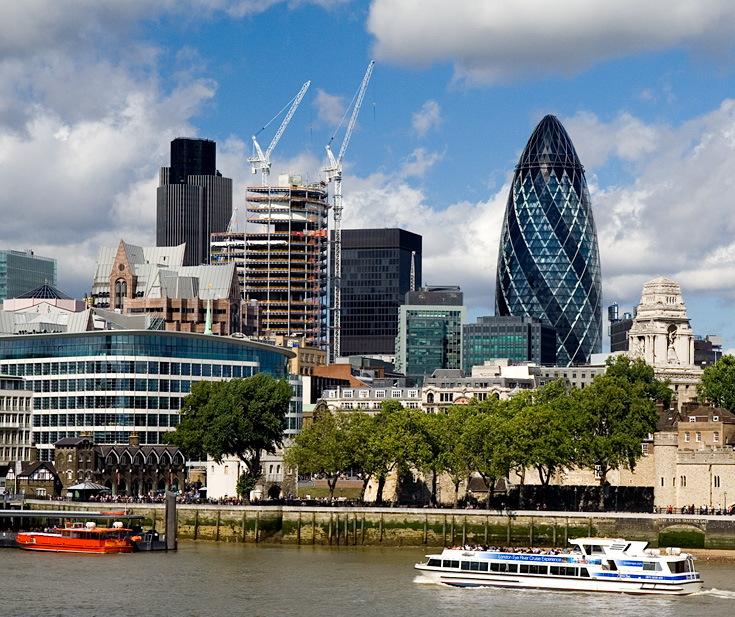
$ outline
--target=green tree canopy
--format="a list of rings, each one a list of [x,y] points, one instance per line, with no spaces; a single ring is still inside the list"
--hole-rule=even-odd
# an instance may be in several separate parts
[[[575,411],[577,437],[579,442],[578,462],[581,466],[594,470],[599,474],[600,494],[600,509],[604,509],[604,487],[609,471],[621,467],[633,470],[642,453],[641,442],[654,431],[658,417],[654,403],[648,395],[647,384],[643,381],[630,381],[624,376],[613,373],[597,376],[592,384],[580,392]]]
[[[616,377],[621,377],[631,384],[642,384],[644,396],[655,402],[661,401],[665,410],[670,408],[673,393],[670,388],[668,380],[663,381],[655,378],[654,369],[641,358],[631,359],[626,355],[615,356],[609,356],[606,362],[607,368],[605,374]]]
[[[254,487],[261,473],[261,452],[275,453],[276,447],[282,445],[286,413],[292,396],[291,387],[285,379],[278,380],[264,372],[248,378],[214,382],[204,381],[194,384],[189,395],[184,399],[181,414],[181,421],[175,430],[166,434],[164,438],[169,443],[179,446],[188,457],[203,458],[208,454],[219,464],[226,456],[235,456],[244,462],[247,470],[239,487],[245,494]]]
[[[730,411],[735,411],[735,356],[727,354],[723,356],[718,362],[705,368],[700,382],[697,386],[697,394],[700,400],[711,399],[714,405],[725,408]]]
[[[293,444],[285,450],[284,459],[285,464],[291,468],[306,473],[325,473],[331,497],[333,498],[337,480],[341,472],[347,471],[353,464],[354,458],[351,447],[352,441],[350,437],[350,425],[351,413],[325,411],[318,414],[313,423],[305,425],[300,433],[294,440]]]

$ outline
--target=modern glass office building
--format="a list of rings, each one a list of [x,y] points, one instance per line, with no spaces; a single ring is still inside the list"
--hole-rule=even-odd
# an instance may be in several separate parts
[[[601,352],[602,328],[602,307],[601,272],[597,238],[584,171],[569,135],[556,117],[547,114],[533,131],[516,168],[507,204],[500,242],[496,283],[496,316],[536,316],[557,330],[557,365],[585,364],[591,354]]]
[[[31,250],[22,251],[8,250],[0,250],[0,300],[14,298],[46,284],[57,285],[57,264],[56,259],[38,256]]]
[[[189,393],[192,384],[204,380],[218,380],[251,376],[264,371],[278,378],[288,377],[294,391],[291,407],[287,415],[286,434],[295,434],[301,429],[301,387],[299,379],[288,375],[288,360],[295,355],[288,349],[240,338],[168,331],[126,331],[95,331],[78,333],[4,336],[0,338],[0,374],[23,377],[27,388],[33,390],[32,434],[41,461],[53,460],[53,445],[57,440],[90,432],[97,444],[128,443],[131,432],[138,432],[140,444],[159,444],[162,435],[178,425],[182,399]]]
[[[556,361],[556,334],[554,328],[543,323],[540,319],[531,317],[501,317],[490,316],[478,318],[477,323],[465,324],[463,328],[463,368],[467,374],[471,374],[473,366],[481,366],[486,360],[506,358],[514,362],[532,362],[539,365],[554,365]]]
[[[345,356],[356,355],[393,355],[395,351],[395,339],[398,333],[398,309],[405,301],[406,293],[422,284],[422,236],[399,228],[380,229],[346,229],[342,231],[341,323],[341,354]],[[332,246],[332,264],[334,259]]]

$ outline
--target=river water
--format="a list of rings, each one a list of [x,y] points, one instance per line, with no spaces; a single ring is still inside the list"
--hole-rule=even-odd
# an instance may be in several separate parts
[[[183,542],[177,552],[118,555],[87,555],[36,553],[10,549],[0,549],[0,617],[110,617],[127,616],[155,617],[296,616],[300,617],[463,616],[581,617],[607,615],[658,617],[731,617],[735,604],[735,563],[696,562],[705,582],[705,591],[688,597],[641,597],[612,594],[486,589],[458,589],[420,582],[412,565],[423,558],[422,549],[394,548],[269,547],[253,545]]]

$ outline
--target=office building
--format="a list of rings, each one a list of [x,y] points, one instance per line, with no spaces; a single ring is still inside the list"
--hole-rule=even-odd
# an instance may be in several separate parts
[[[162,435],[178,426],[182,401],[194,383],[250,376],[263,371],[279,378],[288,376],[288,361],[295,355],[290,350],[247,339],[190,333],[143,330],[98,330],[96,331],[0,336],[0,374],[25,379],[26,388],[33,392],[32,439],[38,450],[38,461],[54,461],[54,444],[62,439],[87,435],[97,444],[128,444],[132,433],[137,433],[140,445],[156,445],[162,442]],[[299,378],[288,377],[295,393],[286,420],[286,434],[295,435],[301,428],[301,387]]]
[[[613,353],[620,351],[628,351],[628,333],[633,324],[633,315],[627,312],[620,316],[617,303],[613,303],[608,309],[609,332],[610,340],[610,352]]]
[[[540,319],[532,317],[478,317],[477,323],[463,325],[463,368],[469,374],[474,366],[483,365],[487,360],[505,358],[517,363],[530,362],[541,365],[554,365],[556,361],[556,333],[554,328],[543,323]]]
[[[418,383],[422,383],[424,376],[430,375],[437,369],[460,369],[462,365],[462,327],[466,321],[466,309],[463,305],[463,295],[459,287],[426,287],[419,290],[407,293],[405,304],[399,308],[398,327],[398,334],[396,338],[396,371],[404,374]]]
[[[183,265],[193,267],[210,261],[210,233],[225,231],[232,217],[232,180],[224,177],[215,168],[215,142],[202,139],[178,138],[171,142],[171,165],[160,170],[157,194],[157,229],[156,244],[160,247],[168,247],[186,244]]]
[[[21,251],[9,250],[0,250],[0,300],[15,298],[40,286],[46,284],[57,285],[57,264],[56,259],[36,256],[32,250]]]
[[[185,245],[173,247],[141,247],[121,241],[118,247],[99,247],[91,297],[92,307],[113,310],[125,315],[148,315],[160,322],[161,329],[205,333],[209,327],[210,333],[228,335],[239,332],[241,327],[240,313],[242,301],[234,264],[185,266]]]
[[[602,296],[600,262],[597,238],[584,171],[569,135],[556,117],[549,115],[542,119],[531,135],[516,167],[508,200],[501,235],[497,266],[495,314],[499,316],[528,316],[540,318],[557,330],[557,363],[561,365],[583,364],[589,361],[590,355],[601,351],[602,329]]]
[[[15,376],[0,375],[0,467],[14,461],[31,461],[31,448],[33,444],[31,432],[32,392],[27,390],[23,378]]]
[[[341,355],[383,355],[392,356],[395,352],[395,339],[398,333],[398,307],[405,303],[405,294],[419,286],[422,279],[422,240],[421,236],[402,229],[387,229],[351,229],[342,231],[341,321]]]
[[[279,187],[248,187],[244,293],[246,301],[257,301],[260,306],[260,329],[265,336],[285,335],[303,337],[309,346],[322,346],[326,344],[327,246],[328,205],[326,183],[303,184],[300,176],[279,175]]]

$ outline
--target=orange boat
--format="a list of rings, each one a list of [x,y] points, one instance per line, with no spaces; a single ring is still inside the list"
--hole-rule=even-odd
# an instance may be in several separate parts
[[[133,551],[132,530],[123,527],[122,522],[114,522],[112,528],[102,527],[97,527],[95,523],[89,522],[84,527],[81,523],[69,524],[64,527],[47,532],[18,532],[16,540],[21,549],[54,552],[101,553],[128,553]]]

